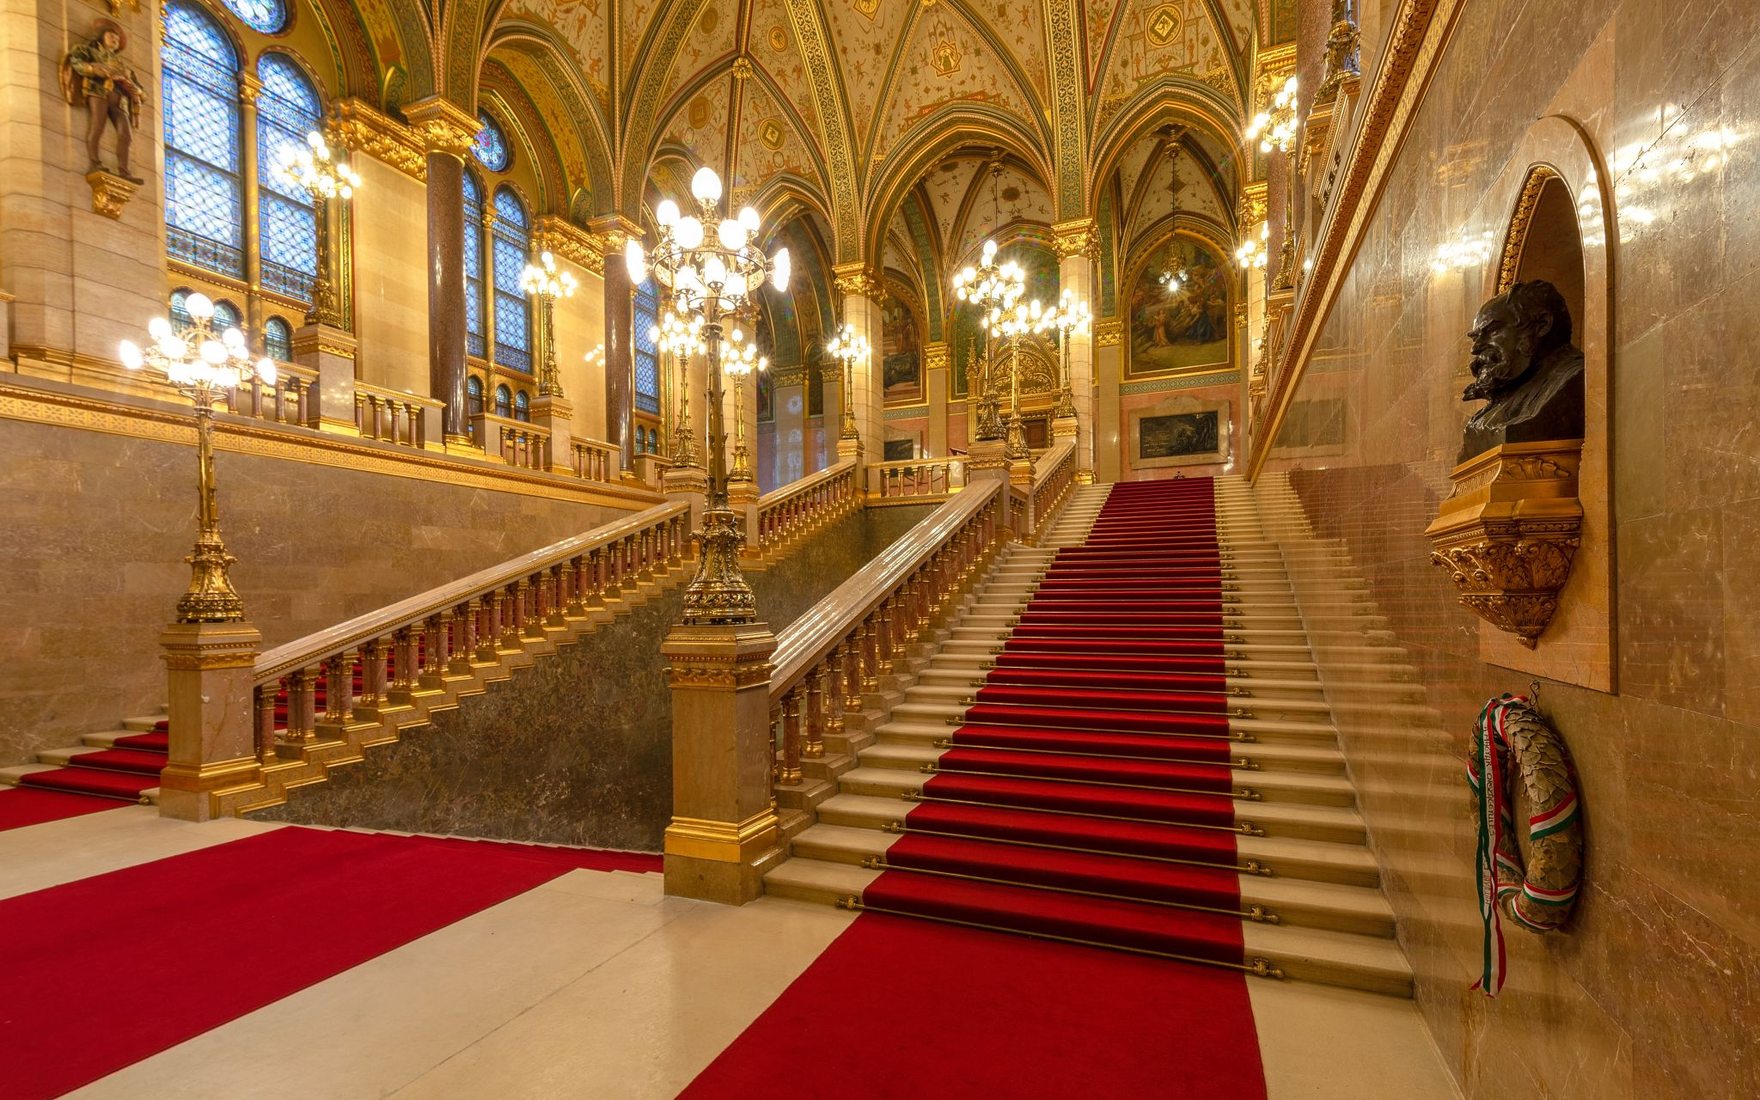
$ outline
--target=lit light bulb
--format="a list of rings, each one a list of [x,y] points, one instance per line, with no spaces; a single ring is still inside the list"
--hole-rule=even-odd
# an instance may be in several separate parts
[[[157,341],[163,341],[171,337],[174,331],[172,324],[168,319],[162,316],[158,316],[151,319],[148,324],[148,333]]]
[[[119,357],[126,368],[130,370],[139,370],[144,364],[144,355],[139,346],[128,340],[124,340],[118,345]]]
[[[674,229],[674,235],[678,245],[685,250],[694,250],[701,246],[705,238],[705,232],[702,223],[695,217],[687,216],[680,219]]]
[[[749,234],[755,235],[760,227],[760,216],[757,210],[749,205],[739,211],[738,220]]]
[[[719,223],[718,232],[718,239],[721,246],[729,251],[737,252],[745,247],[747,232],[745,227],[737,219],[725,219]]]
[[[655,209],[654,215],[656,223],[660,226],[666,228],[675,227],[680,218],[680,209],[675,201],[669,198],[661,201]]]
[[[185,308],[192,317],[198,320],[207,320],[213,317],[215,310],[214,302],[204,294],[199,292],[188,295],[185,301]]]
[[[778,292],[786,292],[790,281],[791,273],[791,257],[787,247],[780,248],[772,259],[771,279],[772,285]]]
[[[722,194],[722,182],[719,176],[707,165],[697,171],[692,180],[691,187],[692,194],[700,203],[711,204],[718,202]]]
[[[638,240],[631,238],[626,241],[625,250],[625,258],[626,268],[630,279],[633,284],[639,284],[646,280],[647,270],[645,253],[642,245]]]

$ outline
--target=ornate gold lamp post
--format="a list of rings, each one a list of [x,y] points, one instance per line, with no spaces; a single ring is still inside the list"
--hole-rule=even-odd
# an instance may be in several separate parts
[[[212,444],[213,403],[253,377],[273,386],[276,376],[275,362],[265,357],[252,362],[243,333],[237,327],[218,332],[213,328],[214,304],[204,294],[190,294],[184,305],[193,320],[180,334],[166,317],[155,317],[147,328],[155,343],[145,349],[128,340],[119,345],[120,360],[132,371],[150,367],[193,403],[198,435],[198,536],[191,556],[192,576],[190,587],[177,605],[178,623],[216,623],[244,621],[243,603],[228,578],[228,568],[236,559],[227,552],[219,532]]]
[[[574,275],[559,268],[553,254],[546,250],[539,255],[536,262],[528,262],[521,274],[521,290],[528,295],[536,297],[540,306],[541,337],[544,344],[544,356],[538,382],[538,394],[559,399],[564,397],[556,361],[555,346],[554,303],[556,299],[572,297],[578,287]]]
[[[1004,432],[999,410],[1001,401],[991,343],[1004,316],[1011,313],[1024,293],[1025,272],[1015,261],[997,261],[998,248],[993,239],[984,243],[980,264],[958,271],[953,278],[953,289],[958,300],[974,304],[982,313],[982,323],[986,338],[983,389],[979,399],[977,439],[982,441],[995,440],[1003,437]]]
[[[1053,415],[1056,420],[1074,419],[1076,415],[1070,378],[1070,338],[1086,334],[1090,330],[1092,318],[1090,305],[1066,288],[1061,293],[1057,304],[1041,314],[1039,329],[1056,340],[1059,348],[1060,396]]]
[[[755,623],[756,611],[752,590],[739,569],[738,558],[744,537],[729,505],[726,436],[722,406],[722,348],[724,319],[744,309],[766,279],[780,291],[787,289],[791,265],[786,247],[767,258],[754,243],[761,224],[757,211],[747,206],[737,217],[719,218],[722,181],[712,169],[704,167],[693,177],[692,192],[700,214],[684,215],[672,199],[662,200],[654,212],[660,239],[650,255],[634,237],[626,244],[626,263],[633,284],[642,282],[651,270],[663,287],[670,289],[676,309],[701,319],[708,366],[709,407],[708,442],[710,464],[698,570],[683,596],[684,622],[689,625]]]
[[[672,444],[672,459],[678,467],[696,467],[699,463],[691,415],[689,373],[689,360],[692,355],[706,355],[707,350],[702,333],[704,322],[700,315],[686,316],[671,307],[661,311],[659,322],[650,333],[659,354],[670,355],[678,368],[679,384],[678,411],[673,429]]]
[[[741,328],[735,327],[729,333],[722,357],[723,370],[733,378],[735,403],[735,440],[730,480],[749,482],[754,480],[751,456],[744,434],[743,394],[746,379],[767,369],[768,358],[759,354],[755,343],[748,338]]]
[[[329,206],[332,200],[348,200],[361,185],[360,177],[347,162],[335,158],[323,135],[315,131],[307,134],[307,148],[286,147],[275,169],[283,178],[307,191],[312,201],[315,217],[315,267],[311,308],[305,317],[306,323],[339,327],[340,321],[329,277]]]
[[[1019,390],[1019,348],[1021,340],[1041,327],[1044,310],[1042,304],[1035,299],[1025,302],[1015,302],[1011,309],[994,312],[989,331],[991,336],[1005,341],[1009,356],[1010,394],[1010,413],[1006,424],[1004,456],[1012,462],[1028,459],[1030,455],[1020,411]]]
[[[871,353],[871,344],[851,325],[846,323],[826,347],[826,353],[838,362],[842,381],[842,403],[840,439],[860,441],[853,405],[853,376],[856,365],[866,362]]]
[[[1295,142],[1299,127],[1295,112],[1299,81],[1292,75],[1276,94],[1268,108],[1257,113],[1243,133],[1248,141],[1258,140],[1261,153],[1277,152],[1285,157],[1286,171],[1286,201],[1284,211],[1284,232],[1274,290],[1288,290],[1294,287],[1294,164],[1288,155]]]

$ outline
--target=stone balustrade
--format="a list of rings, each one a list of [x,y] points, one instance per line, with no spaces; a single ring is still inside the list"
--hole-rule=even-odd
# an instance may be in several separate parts
[[[1076,472],[1076,447],[1073,439],[1063,439],[1039,457],[1035,464],[1033,481],[1028,496],[1025,526],[1017,529],[1025,539],[1036,542],[1044,530],[1047,521],[1065,498],[1073,485]]]
[[[529,422],[499,416],[492,413],[484,412],[472,416],[473,437],[484,449],[486,456],[497,457],[508,466],[542,472],[551,469],[550,439],[552,434],[547,429]]]
[[[755,543],[759,551],[780,545],[847,513],[861,505],[855,460],[846,458],[823,470],[759,497],[754,532],[748,535],[748,543]]]
[[[425,448],[433,437],[430,429],[437,429],[444,403],[439,400],[375,386],[357,381],[354,385],[354,421],[362,437],[419,449]]]
[[[279,363],[275,382],[267,383],[255,377],[229,394],[227,400],[227,410],[233,414],[264,422],[308,427],[315,426],[318,416],[317,399],[318,371],[287,363]]]
[[[576,477],[589,481],[612,482],[618,479],[618,460],[616,448],[607,443],[584,438],[573,438],[570,442],[571,461],[570,465]]]
[[[964,463],[956,458],[933,460],[903,460],[868,464],[867,492],[870,500],[904,503],[918,503],[947,498],[965,485]]]

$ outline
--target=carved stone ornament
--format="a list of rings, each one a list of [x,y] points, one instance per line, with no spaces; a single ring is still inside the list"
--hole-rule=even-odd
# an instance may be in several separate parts
[[[113,219],[119,219],[124,208],[137,191],[138,184],[105,170],[94,170],[85,177],[92,191],[93,200],[92,207],[94,212]]]

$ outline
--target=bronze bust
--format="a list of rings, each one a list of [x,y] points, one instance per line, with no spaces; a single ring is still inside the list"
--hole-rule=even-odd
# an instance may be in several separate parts
[[[1463,401],[1484,400],[1490,402],[1468,420],[1458,461],[1464,461],[1504,443],[1581,439],[1584,433],[1584,356],[1572,343],[1572,324],[1566,304],[1553,284],[1537,280],[1517,283],[1482,306],[1468,334],[1472,344],[1471,370],[1475,380],[1463,390]]]

